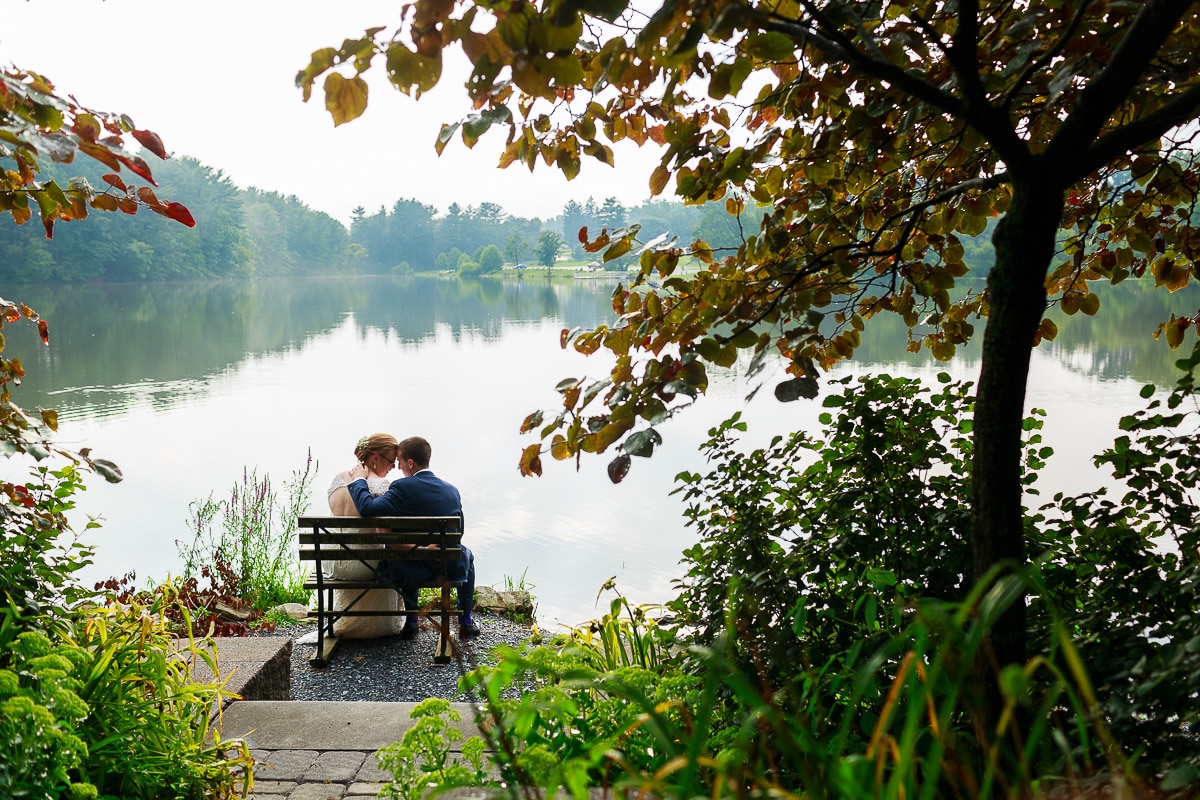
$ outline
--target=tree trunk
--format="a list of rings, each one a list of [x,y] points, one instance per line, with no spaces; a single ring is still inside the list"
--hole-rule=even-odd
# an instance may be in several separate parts
[[[998,225],[994,238],[996,262],[988,277],[989,310],[984,339],[974,419],[973,503],[973,563],[976,580],[998,563],[1026,564],[1022,515],[1021,447],[1025,397],[1033,341],[1046,307],[1045,278],[1054,253],[1056,233],[1063,209],[1063,191],[1034,178],[1013,185],[1013,201]],[[1023,599],[1016,601],[993,626],[990,639],[998,667],[1025,661],[1025,607]],[[997,712],[998,688],[992,675],[983,687],[992,710]],[[991,675],[992,669],[985,665],[984,675]]]

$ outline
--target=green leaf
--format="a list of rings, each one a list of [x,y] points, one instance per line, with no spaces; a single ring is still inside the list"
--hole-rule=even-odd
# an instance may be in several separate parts
[[[628,6],[628,0],[584,0],[579,6],[587,13],[610,22],[617,20]]]
[[[108,483],[120,483],[123,479],[123,475],[118,465],[110,461],[103,459],[92,459],[90,462],[95,471],[103,477]]]
[[[775,396],[780,402],[792,402],[802,397],[808,399],[815,399],[819,393],[819,384],[813,376],[801,376],[792,378],[777,385],[774,390]]]
[[[623,451],[633,456],[650,457],[656,445],[661,444],[662,438],[655,429],[651,428],[636,432],[628,437],[622,446]]]
[[[788,60],[795,57],[795,46],[791,38],[781,33],[775,32],[760,33],[756,32],[748,36],[746,50],[751,57],[761,61],[774,62]]]
[[[1188,764],[1170,769],[1160,786],[1161,790],[1169,792],[1200,782],[1200,767]]]
[[[438,83],[442,73],[442,60],[440,51],[429,57],[409,50],[401,44],[394,44],[387,50],[386,65],[389,81],[399,90],[405,94],[419,98],[423,92],[430,90]]]

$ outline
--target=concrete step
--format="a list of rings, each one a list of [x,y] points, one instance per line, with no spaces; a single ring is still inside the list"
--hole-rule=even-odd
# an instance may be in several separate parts
[[[407,702],[267,701],[238,700],[232,703],[224,710],[218,722],[222,738],[244,738],[251,748],[260,750],[373,751],[400,740],[413,723],[409,713],[416,703]],[[480,733],[474,723],[474,706],[468,703],[450,703],[459,713],[461,721],[455,725],[467,737]]]

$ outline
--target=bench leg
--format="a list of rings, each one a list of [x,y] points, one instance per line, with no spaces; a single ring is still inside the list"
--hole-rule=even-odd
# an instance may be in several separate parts
[[[310,660],[310,663],[313,667],[322,668],[328,665],[333,656],[335,650],[340,641],[339,637],[329,636],[325,636],[321,644]]]
[[[449,664],[453,658],[454,644],[450,632],[450,595],[448,586],[444,585],[441,588],[441,606],[439,640],[434,659],[435,664]]]

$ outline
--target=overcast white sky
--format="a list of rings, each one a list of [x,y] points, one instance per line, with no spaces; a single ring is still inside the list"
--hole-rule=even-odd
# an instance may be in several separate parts
[[[468,108],[462,82],[444,76],[440,85],[417,102],[390,88],[383,76],[382,62],[372,69],[370,104],[364,117],[335,128],[317,91],[306,105],[293,80],[315,49],[361,36],[367,27],[392,24],[398,16],[399,0],[208,0],[184,3],[172,0],[4,0],[4,27],[0,31],[0,63],[40,72],[86,107],[129,114],[138,126],[156,131],[172,154],[192,156],[224,173],[237,185],[296,195],[306,204],[347,223],[355,205],[373,211],[402,197],[414,197],[443,211],[454,201],[464,206],[493,201],[515,215],[546,218],[557,215],[569,199],[616,197],[628,206],[648,200],[648,177],[659,156],[654,149],[618,148],[616,169],[587,159],[574,182],[540,163],[534,174],[518,164],[502,171],[495,167],[505,134],[486,136],[470,151],[456,138],[438,158],[433,146],[441,123],[460,120]]]

